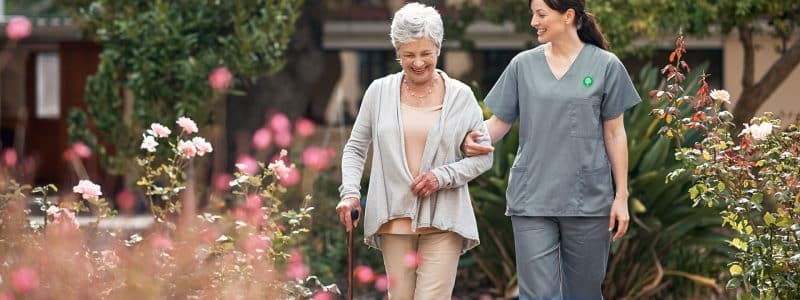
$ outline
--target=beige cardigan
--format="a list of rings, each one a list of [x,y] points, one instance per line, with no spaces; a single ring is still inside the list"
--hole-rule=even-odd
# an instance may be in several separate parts
[[[410,185],[413,179],[407,167],[399,105],[402,72],[388,75],[372,82],[365,93],[360,110],[348,141],[343,150],[342,167],[342,184],[339,189],[341,200],[350,197],[360,198],[360,184],[369,146],[373,142],[373,154],[366,205],[363,218],[365,242],[368,246],[380,249],[380,242],[376,233],[381,225],[390,220],[405,217],[411,218],[412,231],[420,227],[431,227],[454,232],[463,237],[462,253],[478,245],[479,241],[476,220],[468,191],[467,182],[489,169],[492,164],[492,154],[465,158],[460,150],[461,142],[468,131],[481,130],[488,137],[480,108],[470,88],[459,81],[448,77],[444,72],[437,70],[444,80],[445,93],[441,117],[429,132],[420,168],[420,173],[430,171],[437,177],[441,189],[428,197],[417,197],[411,192]],[[490,144],[489,138],[484,138],[481,143]]]

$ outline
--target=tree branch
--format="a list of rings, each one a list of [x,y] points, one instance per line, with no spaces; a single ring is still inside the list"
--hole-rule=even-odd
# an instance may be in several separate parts
[[[742,80],[743,90],[745,90],[753,86],[754,78],[754,54],[755,50],[752,38],[752,30],[745,24],[739,24],[738,29],[739,39],[742,44],[744,52],[744,59]]]
[[[787,79],[790,74],[800,63],[800,40],[797,40],[778,60],[773,63],[763,77],[754,85],[747,86],[745,79],[748,75],[747,71],[743,75],[743,84],[745,85],[733,111],[737,125],[747,122],[754,116],[755,112],[783,82]],[[747,56],[744,61],[747,62]],[[747,70],[747,64],[744,69]]]

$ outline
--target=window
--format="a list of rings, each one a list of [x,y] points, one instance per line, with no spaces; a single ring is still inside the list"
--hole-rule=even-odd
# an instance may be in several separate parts
[[[36,105],[35,109],[37,118],[44,119],[60,119],[60,63],[58,53],[45,52],[36,54],[36,80],[35,85],[36,101]]]

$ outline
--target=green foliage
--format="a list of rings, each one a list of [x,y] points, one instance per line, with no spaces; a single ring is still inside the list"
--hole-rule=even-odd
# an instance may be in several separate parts
[[[606,0],[604,1],[587,1],[587,10],[595,15],[614,52],[621,54],[633,54],[638,47],[633,41],[641,37],[653,42],[662,36],[669,35],[681,29],[688,34],[703,36],[709,34],[714,28],[721,29],[723,33],[728,33],[731,29],[741,26],[752,29],[757,29],[764,25],[772,29],[771,33],[787,41],[800,23],[800,3],[794,0],[748,0],[744,1],[736,0]],[[476,13],[488,20],[496,23],[511,22],[519,32],[530,32],[530,13],[527,0],[494,0],[476,4],[466,1],[454,9],[462,11],[461,18],[472,21]],[[469,38],[461,35],[454,38]],[[462,27],[469,25],[465,22]]]
[[[744,287],[753,298],[797,299],[800,295],[800,200],[800,185],[797,177],[800,172],[800,128],[794,123],[782,129],[781,122],[769,113],[753,118],[739,136],[732,135],[732,114],[721,109],[723,102],[729,102],[729,93],[721,91],[709,91],[704,75],[699,82],[701,86],[696,95],[685,97],[676,96],[685,82],[684,74],[689,67],[681,58],[686,51],[682,38],[679,38],[669,64],[662,69],[668,84],[665,88],[651,91],[651,95],[659,101],[659,109],[653,110],[654,120],[664,121],[659,133],[677,139],[690,133],[700,134],[701,140],[690,147],[684,146],[675,148],[675,157],[681,161],[683,167],[670,174],[668,178],[691,176],[690,198],[699,206],[721,206],[723,224],[736,234],[727,244],[733,247],[734,258],[729,264],[729,271],[732,277],[726,285],[730,288]]]
[[[248,82],[266,73],[275,72],[283,65],[282,55],[286,47],[303,1],[291,0],[270,1],[266,0],[223,1],[211,0],[174,1],[158,0],[119,1],[97,0],[93,1],[63,1],[74,9],[76,17],[103,47],[97,73],[88,79],[86,91],[87,110],[92,122],[87,121],[83,111],[71,111],[69,119],[81,125],[93,124],[104,145],[97,143],[88,126],[71,126],[70,138],[86,140],[103,158],[102,162],[113,172],[121,173],[132,170],[134,165],[129,158],[133,157],[140,140],[138,134],[143,126],[158,119],[171,125],[179,116],[192,116],[203,124],[215,121],[211,115],[218,109],[219,99],[208,85],[208,75],[215,68],[225,66],[232,72],[240,83]],[[114,145],[110,150],[105,145]]]

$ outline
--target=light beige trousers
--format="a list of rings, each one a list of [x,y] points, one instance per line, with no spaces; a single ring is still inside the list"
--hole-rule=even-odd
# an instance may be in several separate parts
[[[463,238],[458,234],[451,232],[442,232],[419,235],[381,234],[381,246],[385,267],[389,281],[388,298],[392,300],[423,300],[427,299],[438,300],[450,300],[454,286],[458,263],[462,248]],[[409,253],[413,256],[416,252],[420,264],[414,266],[415,259],[408,258]]]

